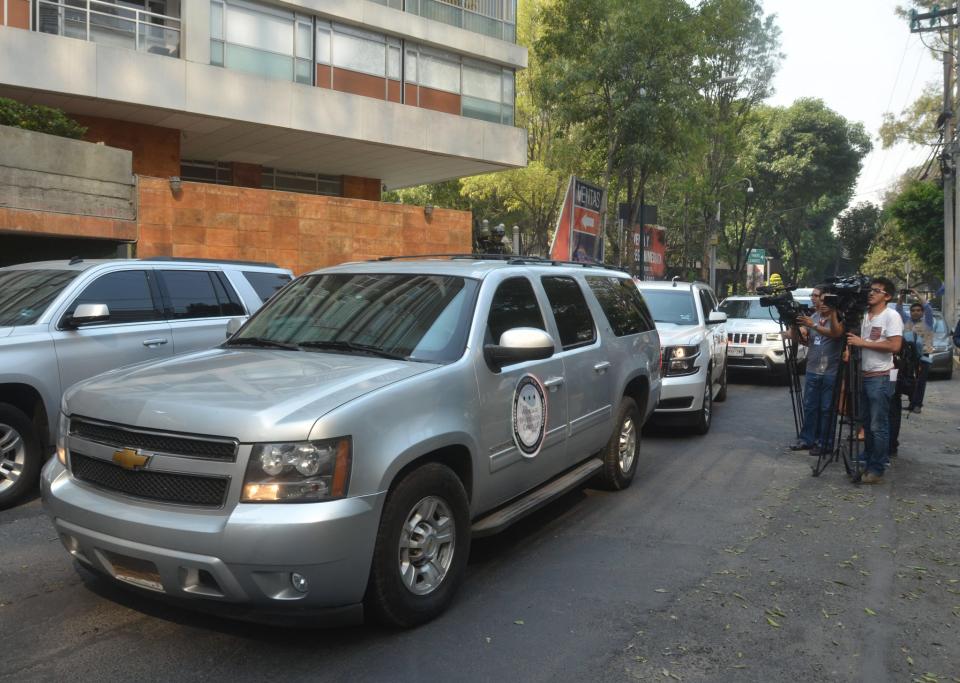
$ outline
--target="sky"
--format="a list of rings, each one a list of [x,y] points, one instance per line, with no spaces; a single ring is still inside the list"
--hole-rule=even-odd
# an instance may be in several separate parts
[[[895,6],[909,4],[903,0],[762,0],[766,14],[776,14],[781,32],[781,51],[784,57],[774,83],[775,93],[768,103],[785,107],[801,96],[821,97],[827,106],[850,120],[862,122],[874,143],[874,150],[865,158],[852,203],[864,201],[880,202],[884,191],[905,171],[926,161],[929,149],[902,144],[883,151],[877,135],[884,111],[899,113],[919,95],[926,84],[933,82],[942,86],[942,63],[934,59],[921,43],[919,34],[910,34],[907,21],[894,15]]]

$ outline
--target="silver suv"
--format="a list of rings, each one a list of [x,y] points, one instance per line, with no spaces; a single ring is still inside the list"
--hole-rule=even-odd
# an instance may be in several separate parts
[[[655,419],[665,422],[683,422],[697,434],[707,434],[712,422],[714,401],[721,402],[727,398],[727,371],[726,314],[717,310],[717,301],[711,286],[701,282],[683,282],[675,280],[669,282],[640,280],[637,284],[653,314],[661,340],[663,388]]]
[[[75,383],[109,369],[201,349],[222,343],[229,319],[250,315],[279,287],[293,279],[289,270],[258,264],[161,259],[144,260],[81,260],[29,263],[0,268],[0,509],[7,508],[35,488],[41,466],[54,444],[62,392]]]
[[[364,605],[386,623],[409,627],[434,617],[448,605],[464,575],[471,537],[497,532],[555,497],[593,478],[610,490],[628,487],[637,469],[642,425],[659,400],[658,336],[631,278],[620,271],[541,261],[452,258],[346,264],[300,277],[268,303],[220,348],[106,374],[75,386],[63,399],[57,455],[42,473],[43,500],[65,547],[80,562],[116,580],[197,605],[241,608],[259,613],[304,614],[341,621],[362,619]]]

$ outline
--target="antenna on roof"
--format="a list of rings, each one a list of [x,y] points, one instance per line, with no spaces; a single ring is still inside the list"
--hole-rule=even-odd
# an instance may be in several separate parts
[[[83,258],[79,256],[73,256],[69,261],[69,265],[75,265],[79,263],[83,262]]]

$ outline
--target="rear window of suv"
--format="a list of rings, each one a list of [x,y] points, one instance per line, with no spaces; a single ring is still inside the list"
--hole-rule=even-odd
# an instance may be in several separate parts
[[[242,271],[242,274],[253,288],[261,300],[265,302],[269,299],[292,279],[288,274],[282,273],[261,272],[253,271]]]
[[[165,270],[161,273],[169,308],[168,317],[175,319],[186,319],[238,315],[243,315],[244,311],[235,294],[223,281],[218,273],[195,270]]]
[[[592,276],[588,276],[586,280],[597,299],[615,335],[624,336],[650,331],[654,328],[654,323],[642,295],[632,281],[624,278]]]

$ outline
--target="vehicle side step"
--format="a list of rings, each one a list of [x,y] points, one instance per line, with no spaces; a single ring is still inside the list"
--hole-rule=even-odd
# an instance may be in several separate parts
[[[472,527],[472,534],[475,538],[490,535],[500,532],[521,518],[564,494],[592,477],[604,465],[600,459],[592,458],[561,476],[532,491],[506,506],[476,521]]]

